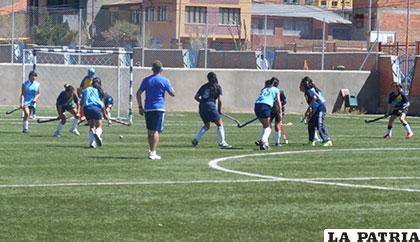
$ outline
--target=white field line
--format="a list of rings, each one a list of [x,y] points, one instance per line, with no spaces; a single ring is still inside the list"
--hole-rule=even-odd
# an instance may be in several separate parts
[[[239,183],[262,182],[273,182],[273,180],[261,179],[246,179],[242,180],[206,180],[184,181],[163,181],[165,180],[159,181],[129,181],[111,182],[113,181],[105,182],[84,182],[62,183],[53,183],[49,184],[47,183],[41,184],[43,183],[37,184],[6,184],[0,185],[0,188],[35,188],[58,187],[67,187],[80,186],[78,187],[87,186],[111,186],[134,185],[165,185],[188,184],[207,184],[230,183]]]
[[[406,151],[411,150],[420,150],[420,148],[361,148],[357,149],[339,149],[317,150],[293,151],[278,152],[268,153],[261,153],[244,155],[240,155],[220,158],[209,161],[209,166],[214,169],[230,173],[247,176],[278,181],[303,183],[321,185],[328,185],[345,187],[354,188],[360,188],[380,190],[397,191],[416,192],[420,192],[420,189],[399,188],[382,186],[364,185],[353,184],[334,182],[326,182],[329,180],[340,180],[339,178],[290,178],[273,176],[269,176],[253,173],[245,172],[229,169],[219,166],[219,162],[236,159],[237,160],[242,158],[275,155],[294,154],[311,153],[334,152],[343,152],[374,151],[391,151],[402,150]],[[386,177],[381,178],[379,177],[365,177],[363,178],[359,177],[357,178],[346,178],[340,179],[343,180],[366,180],[386,180]],[[392,180],[405,179],[420,179],[420,177],[392,177]]]
[[[270,155],[287,154],[295,154],[321,152],[368,151],[384,151],[407,150],[420,150],[420,148],[364,148],[360,149],[340,149],[336,150],[332,149],[326,150],[287,151],[287,152],[260,153],[225,157],[213,160],[209,162],[210,167],[226,172],[260,178],[261,179],[247,179],[217,180],[206,180],[184,181],[124,181],[90,182],[55,183],[23,184],[0,184],[0,188],[37,188],[60,187],[72,187],[95,186],[102,186],[147,185],[162,185],[191,184],[207,184],[230,183],[270,182],[277,182],[281,181],[290,182],[296,182],[321,185],[330,185],[354,188],[364,188],[382,190],[404,191],[413,192],[420,192],[420,189],[411,189],[387,187],[378,186],[360,185],[331,182],[323,182],[323,180],[327,181],[338,180],[354,181],[367,180],[415,180],[420,179],[420,177],[367,177],[345,178],[289,178],[263,175],[226,169],[218,165],[219,162],[228,160]]]

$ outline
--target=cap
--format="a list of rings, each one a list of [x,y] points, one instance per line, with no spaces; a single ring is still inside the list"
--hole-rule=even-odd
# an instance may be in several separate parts
[[[88,70],[88,74],[89,73],[95,74],[95,69],[93,68],[89,68]]]

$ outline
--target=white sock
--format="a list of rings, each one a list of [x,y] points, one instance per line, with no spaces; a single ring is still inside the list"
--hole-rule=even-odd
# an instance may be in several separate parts
[[[280,144],[281,131],[280,133],[280,131],[276,131],[275,134],[275,142],[276,144]]]
[[[100,138],[103,132],[102,128],[96,128],[96,133]]]
[[[63,129],[64,126],[60,121],[59,124],[58,124],[56,129],[56,133],[60,134],[62,129]]]
[[[202,127],[198,132],[195,137],[195,140],[199,141],[202,137],[207,131],[207,130],[209,130],[204,127]]]
[[[89,143],[92,145],[93,144],[95,140],[93,131],[91,130],[90,129],[88,134],[89,136]]]
[[[25,121],[23,121],[23,130],[28,130],[29,126],[29,121],[27,120]]]
[[[263,137],[264,132],[264,128],[261,128],[260,131],[258,138],[258,141],[261,141]]]
[[[388,128],[387,131],[387,135],[392,136],[392,128]]]
[[[71,130],[76,130],[78,125],[80,121],[79,119],[74,119],[72,125]]]
[[[320,141],[320,139],[317,131],[315,131],[314,136],[314,140],[316,141]]]
[[[410,125],[407,123],[408,124],[404,125],[403,126],[407,133],[412,133],[412,131]]]
[[[262,139],[263,142],[267,144],[268,143],[268,139],[270,135],[271,131],[271,128],[269,127],[267,128],[265,128],[264,131]]]
[[[217,132],[219,140],[219,144],[221,144],[225,142],[225,135],[224,128],[223,126],[219,126],[217,129]]]

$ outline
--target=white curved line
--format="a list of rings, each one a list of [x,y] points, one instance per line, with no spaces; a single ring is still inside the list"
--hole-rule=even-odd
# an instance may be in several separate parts
[[[296,154],[309,153],[332,152],[344,152],[367,151],[377,151],[416,150],[420,150],[420,148],[356,148],[352,149],[333,149],[315,150],[293,151],[276,152],[268,153],[257,153],[244,155],[240,155],[220,158],[209,161],[209,166],[214,169],[230,173],[254,177],[257,177],[274,181],[280,181],[295,182],[311,184],[324,185],[329,185],[346,187],[355,188],[361,188],[381,190],[397,191],[416,192],[420,192],[420,189],[401,188],[387,187],[383,186],[363,185],[353,184],[334,182],[325,182],[331,180],[338,180],[341,178],[288,178],[284,177],[270,176],[247,172],[244,172],[225,168],[219,165],[219,162],[236,159],[251,157],[274,155]],[[375,177],[359,177],[357,178],[344,178],[340,180],[379,180],[385,178]],[[420,179],[420,177],[401,177],[401,179]],[[399,177],[392,177],[392,179],[397,180]]]

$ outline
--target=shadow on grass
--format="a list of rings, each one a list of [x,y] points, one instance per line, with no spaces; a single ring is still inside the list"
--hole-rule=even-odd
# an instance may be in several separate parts
[[[138,157],[120,156],[87,156],[86,159],[99,160],[137,160],[140,158]]]

